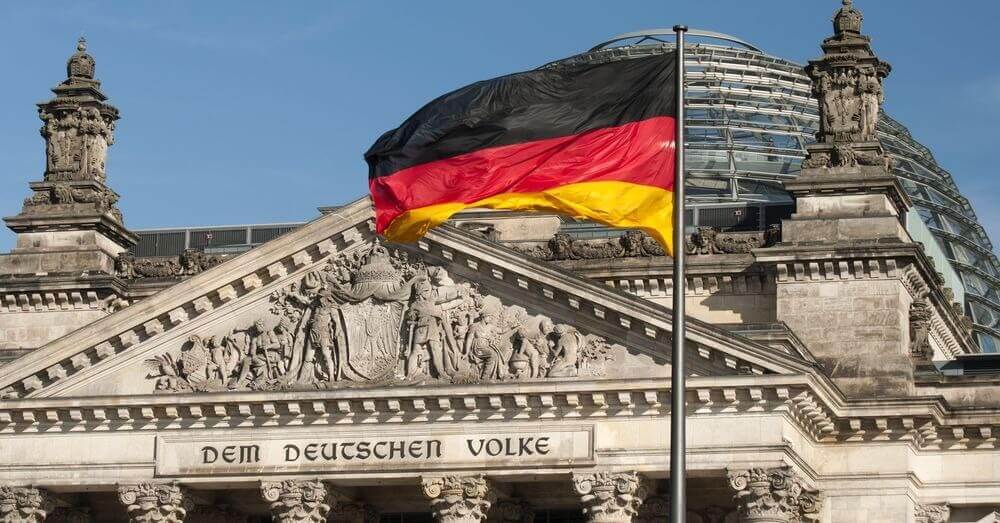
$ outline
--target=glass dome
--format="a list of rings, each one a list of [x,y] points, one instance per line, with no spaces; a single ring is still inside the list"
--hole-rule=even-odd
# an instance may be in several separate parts
[[[770,209],[789,209],[792,199],[783,189],[783,182],[797,177],[807,144],[813,142],[819,119],[809,80],[802,65],[766,54],[736,37],[704,31],[689,31],[686,58],[687,205],[691,213],[742,205],[763,210],[759,214],[768,214]],[[974,321],[977,341],[984,352],[1000,352],[1000,266],[992,245],[968,200],[961,194],[951,175],[937,164],[929,149],[915,141],[903,125],[883,113],[879,123],[879,139],[894,161],[893,170],[913,201],[915,209],[964,285],[965,311]],[[653,30],[624,34],[566,61],[622,59],[654,53],[673,52],[672,30]],[[771,222],[788,213],[779,212],[768,218]],[[756,219],[762,228],[766,219]]]

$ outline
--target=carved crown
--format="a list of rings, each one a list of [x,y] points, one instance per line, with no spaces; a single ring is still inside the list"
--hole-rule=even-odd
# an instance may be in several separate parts
[[[390,260],[388,250],[377,243],[372,249],[367,262],[358,269],[353,278],[354,283],[368,283],[397,282],[399,278],[399,272],[392,264]]]
[[[863,17],[860,11],[854,9],[852,5],[852,0],[843,0],[843,6],[835,15],[833,21],[835,34],[850,33],[860,33]]]
[[[67,76],[70,78],[80,78],[93,79],[95,72],[95,61],[93,57],[86,53],[86,40],[82,37],[78,39],[77,52],[72,55],[67,63]]]

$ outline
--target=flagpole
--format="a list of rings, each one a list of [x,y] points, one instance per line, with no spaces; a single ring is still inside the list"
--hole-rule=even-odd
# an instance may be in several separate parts
[[[671,385],[672,389],[670,479],[671,523],[684,523],[686,514],[685,461],[686,439],[686,397],[684,352],[685,330],[685,294],[686,282],[684,277],[685,243],[684,206],[685,202],[684,149],[685,134],[684,129],[684,37],[687,27],[683,25],[675,25],[676,47],[676,95],[677,99],[675,141],[675,171],[673,221],[674,225],[673,244],[673,339],[671,357]]]

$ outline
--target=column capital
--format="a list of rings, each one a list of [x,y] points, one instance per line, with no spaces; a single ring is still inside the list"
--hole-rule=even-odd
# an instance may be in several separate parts
[[[919,504],[914,506],[914,519],[915,523],[947,523],[950,516],[950,505],[947,503],[938,503],[936,504]]]
[[[331,508],[328,502],[328,492],[325,483],[319,480],[286,480],[281,482],[261,481],[260,486],[263,499],[269,503],[275,521],[281,523],[324,523]]]
[[[533,523],[535,520],[535,513],[533,508],[527,501],[520,499],[501,499],[494,503],[488,515],[488,521],[500,523]]]
[[[7,485],[0,485],[0,522],[39,523],[43,522],[54,507],[54,503],[48,492],[42,489],[31,487],[19,487]]]
[[[670,511],[670,500],[668,496],[664,494],[658,494],[646,497],[639,509],[637,515],[632,521],[635,523],[661,523],[669,521]]]
[[[134,523],[179,523],[183,521],[191,507],[191,502],[186,495],[186,489],[175,482],[171,483],[163,483],[141,482],[142,483],[118,485],[119,500],[125,506],[130,521]]]
[[[581,495],[584,513],[590,523],[621,523],[632,522],[648,493],[648,485],[644,477],[635,472],[612,472],[601,471],[588,473],[574,473],[573,481],[576,492]]]
[[[803,522],[818,521],[821,503],[818,491],[808,488],[802,480],[787,466],[767,469],[759,468],[728,472],[729,485],[735,493],[740,522],[768,523]]]
[[[443,523],[478,523],[484,520],[494,500],[495,496],[487,479],[482,475],[460,476],[454,474],[444,476],[427,476],[421,478],[422,488],[425,495],[430,501],[432,512],[437,521]]]

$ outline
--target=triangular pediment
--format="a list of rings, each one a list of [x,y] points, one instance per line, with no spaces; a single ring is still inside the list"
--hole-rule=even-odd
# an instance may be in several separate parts
[[[315,389],[428,384],[454,384],[665,377],[669,375],[670,310],[522,255],[467,231],[441,226],[415,245],[382,244],[373,230],[373,211],[365,198],[323,216],[305,226],[50,343],[0,370],[0,387],[6,398],[149,394],[153,393]],[[697,375],[808,373],[808,362],[692,319],[688,329],[689,369]]]

